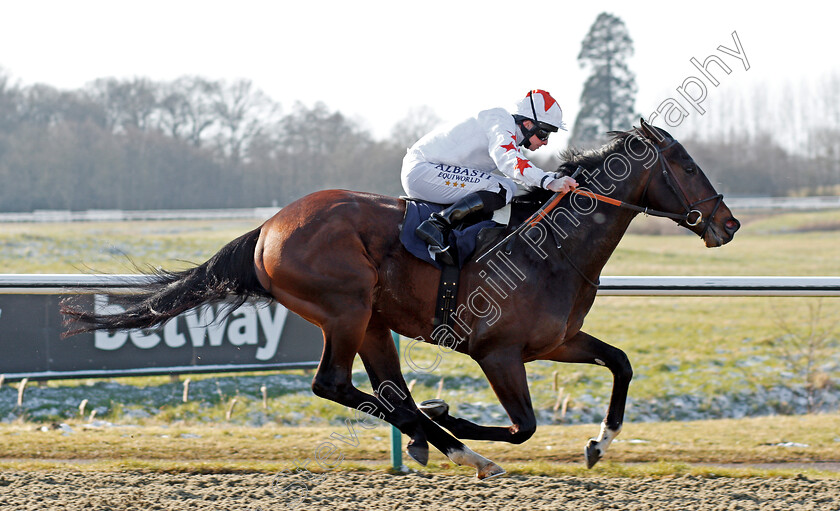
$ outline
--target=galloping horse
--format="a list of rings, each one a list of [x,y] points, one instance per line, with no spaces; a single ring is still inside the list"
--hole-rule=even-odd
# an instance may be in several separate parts
[[[406,206],[403,200],[371,194],[334,190],[315,192],[292,203],[256,229],[227,244],[207,262],[182,272],[159,272],[140,293],[114,297],[126,304],[126,312],[101,316],[66,303],[62,305],[71,334],[83,331],[148,328],[201,304],[231,296],[243,301],[250,297],[272,298],[323,329],[323,353],[311,387],[316,395],[382,418],[410,437],[407,453],[425,466],[430,442],[455,463],[476,467],[479,479],[505,473],[501,467],[469,449],[457,439],[496,440],[520,444],[532,436],[537,426],[526,377],[525,363],[536,360],[602,365],[612,372],[614,381],[609,407],[598,437],[590,440],[583,451],[589,468],[600,459],[621,429],[632,368],[625,353],[580,330],[594,301],[600,272],[639,210],[668,217],[699,235],[709,248],[729,242],[740,225],[692,158],[668,133],[641,120],[641,128],[612,133],[612,141],[597,151],[565,154],[564,172],[582,167],[581,189],[559,201],[548,192],[535,189],[512,204],[510,240],[482,253],[480,261],[470,261],[462,268],[454,325],[434,325],[435,293],[441,270],[412,256],[399,242],[399,227]],[[408,337],[441,343],[473,358],[480,366],[512,422],[509,427],[483,426],[449,415],[447,405],[439,400],[417,408],[400,371],[399,355],[391,339],[390,330]],[[376,396],[358,390],[350,379],[355,355],[360,354]],[[530,218],[527,229],[512,230]]]

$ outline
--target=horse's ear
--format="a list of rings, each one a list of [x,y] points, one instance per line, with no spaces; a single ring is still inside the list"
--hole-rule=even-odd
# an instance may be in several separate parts
[[[652,140],[656,143],[663,143],[666,139],[662,133],[656,128],[646,122],[644,118],[640,118],[641,128],[647,137]]]

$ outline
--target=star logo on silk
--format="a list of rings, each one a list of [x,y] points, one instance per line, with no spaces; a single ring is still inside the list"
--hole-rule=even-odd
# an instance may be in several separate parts
[[[464,185],[466,184],[462,183],[460,184],[461,188],[463,188],[466,186]]]
[[[517,163],[515,167],[517,169],[520,171],[520,174],[524,175],[524,170],[527,168],[531,167],[531,163],[526,159],[521,158],[517,157]]]
[[[448,186],[452,183],[449,181],[445,181],[445,185]]]
[[[512,150],[516,151],[517,149],[514,143],[512,142],[510,143],[505,145],[501,145],[502,148],[506,150],[505,152],[511,151]]]

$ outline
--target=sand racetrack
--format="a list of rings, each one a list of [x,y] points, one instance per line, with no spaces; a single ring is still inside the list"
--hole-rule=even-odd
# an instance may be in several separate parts
[[[812,479],[801,476],[789,479],[675,477],[671,478],[654,478],[506,476],[482,482],[466,477],[422,474],[394,475],[378,472],[329,472],[309,490],[302,490],[300,477],[261,473],[247,474],[180,474],[59,470],[13,471],[0,472],[0,510],[66,510],[210,510],[277,511],[285,509],[318,510],[554,510],[573,509],[577,511],[600,509],[643,510],[731,510],[835,510],[840,509],[840,480]]]

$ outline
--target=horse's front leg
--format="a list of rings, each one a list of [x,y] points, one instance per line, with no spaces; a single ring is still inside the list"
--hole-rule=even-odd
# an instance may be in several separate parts
[[[524,442],[536,432],[536,420],[530,396],[525,369],[519,348],[515,347],[508,350],[495,351],[484,357],[476,359],[509,417],[512,423],[510,427],[482,426],[467,420],[450,416],[448,412],[448,405],[441,400],[432,400],[421,402],[420,409],[436,422],[446,428],[458,438],[466,439],[503,441],[518,444]]]
[[[573,337],[567,340],[559,348],[539,359],[570,363],[584,363],[605,366],[613,373],[614,381],[609,407],[598,437],[590,440],[585,449],[585,454],[587,465],[590,469],[602,458],[611,443],[619,433],[622,427],[629,385],[633,374],[631,365],[626,355],[622,350],[605,343],[594,337],[584,332],[580,332]]]

